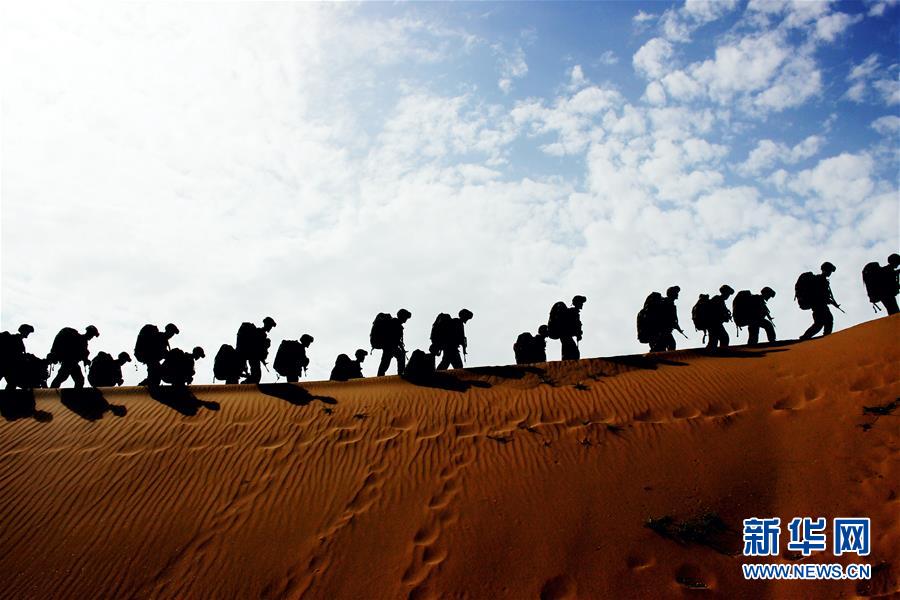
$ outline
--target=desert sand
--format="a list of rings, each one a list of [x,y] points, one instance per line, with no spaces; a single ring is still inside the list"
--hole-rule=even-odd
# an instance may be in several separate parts
[[[900,315],[863,324],[823,339],[755,348],[737,347],[719,357],[695,349],[664,354],[460,370],[418,385],[396,378],[254,386],[199,386],[150,396],[143,388],[4,394],[0,397],[0,586],[4,598],[649,598],[693,596],[731,598],[833,598],[900,594],[900,473],[898,469],[900,372]],[[821,553],[805,559],[782,550],[775,562],[866,562],[875,566],[872,581],[746,582],[741,571],[742,519],[774,516],[871,517],[873,553],[864,559]]]

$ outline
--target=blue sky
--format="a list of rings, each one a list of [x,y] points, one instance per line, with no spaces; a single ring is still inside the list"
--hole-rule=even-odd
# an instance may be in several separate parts
[[[409,347],[423,346],[434,315],[468,306],[476,315],[469,325],[473,364],[506,364],[517,333],[538,328],[553,301],[586,294],[584,355],[638,353],[633,317],[649,291],[682,285],[681,320],[686,325],[696,295],[729,283],[736,289],[773,286],[779,294],[771,304],[781,337],[799,336],[810,317],[791,303],[796,275],[828,259],[838,265],[833,287],[849,314],[837,317],[838,329],[874,317],[858,276],[863,265],[898,249],[898,146],[900,99],[897,2],[718,2],[257,4],[129,4],[43,9],[23,5],[5,9],[2,24],[0,319],[5,330],[27,320],[37,327],[29,346],[42,353],[60,326],[95,324],[102,330],[94,350],[129,350],[142,323],[175,321],[181,326],[180,346],[204,345],[210,357],[243,321],[276,317],[275,341],[313,333],[312,376],[326,377],[336,354],[364,346],[374,313],[406,307],[414,313],[408,328]]]

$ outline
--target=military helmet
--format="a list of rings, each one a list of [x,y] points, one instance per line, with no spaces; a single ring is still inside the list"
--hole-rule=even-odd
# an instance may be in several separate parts
[[[165,331],[168,335],[170,333],[173,335],[178,334],[180,333],[179,329],[176,325],[172,323],[168,323],[165,327]]]
[[[202,347],[198,346],[193,349],[192,353],[191,353],[194,358],[205,358],[205,353]]]
[[[19,326],[18,331],[21,334],[26,337],[34,332],[34,327],[29,324],[23,324]]]
[[[822,262],[821,268],[822,272],[834,273],[836,271],[836,267],[831,263],[827,261],[823,263]]]
[[[540,325],[538,329],[538,335],[541,335],[546,337],[548,334],[549,329],[547,325],[545,323],[544,325]]]
[[[585,303],[587,299],[585,296],[581,295],[577,295],[573,297],[572,302],[573,306],[580,307]]]
[[[676,285],[668,288],[666,292],[667,297],[668,296],[676,295],[681,292],[680,291],[680,287]]]
[[[93,337],[99,337],[99,332],[97,328],[93,325],[88,325],[85,330],[85,333]]]
[[[472,312],[469,310],[464,308],[459,311],[459,318],[465,321],[470,319],[474,316]]]
[[[776,292],[770,287],[766,286],[767,287],[763,287],[761,291],[761,295],[765,298],[772,298],[776,296]]]
[[[300,342],[307,346],[312,343],[314,342],[314,337],[308,334],[303,334],[300,338]]]
[[[729,286],[730,285],[724,284],[719,288],[719,292],[724,295],[730,295],[734,293],[734,289]]]
[[[131,358],[129,354],[126,352],[120,352],[118,356],[118,360],[123,362],[124,363],[131,362]]]
[[[272,317],[268,316],[263,319],[263,325],[266,326],[270,327],[274,327],[276,326],[276,322],[275,321]]]
[[[411,318],[411,312],[406,309],[401,308],[397,313],[397,317],[401,319],[407,319]]]
[[[356,357],[358,361],[361,361],[365,359],[365,358],[368,354],[368,352],[363,349],[357,349],[355,353],[355,357]]]
[[[900,266],[900,254],[894,253],[892,253],[888,258],[887,260],[888,264],[895,267]]]

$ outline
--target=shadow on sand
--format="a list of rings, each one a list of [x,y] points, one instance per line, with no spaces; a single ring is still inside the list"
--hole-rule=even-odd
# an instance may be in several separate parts
[[[94,421],[101,419],[107,411],[118,417],[124,417],[127,413],[127,408],[122,405],[112,405],[105,398],[100,390],[95,388],[60,388],[59,392],[61,403],[67,408],[85,420]]]
[[[5,420],[10,421],[31,418],[39,422],[47,422],[52,421],[53,417],[51,413],[37,410],[35,397],[32,390],[22,390],[15,389],[0,391],[0,414]]]
[[[505,379],[522,379],[528,374],[534,374],[540,376],[544,375],[545,371],[538,367],[523,365],[516,366],[512,365],[506,366],[493,366],[473,367],[464,369],[465,372],[484,376],[495,377]]]
[[[256,385],[261,393],[281,399],[298,406],[305,406],[316,400],[326,404],[332,405],[337,404],[337,400],[333,397],[317,395],[312,394],[302,386],[294,383],[268,383]]]
[[[213,411],[217,411],[221,408],[218,402],[199,400],[187,386],[160,386],[148,388],[149,395],[158,402],[186,416],[196,416],[202,407]]]
[[[475,380],[464,380],[451,373],[443,371],[439,371],[434,373],[413,376],[409,375],[402,375],[401,378],[410,383],[417,386],[433,388],[457,392],[465,392],[472,387],[483,388],[491,388],[491,383]],[[492,367],[484,367],[488,369]]]

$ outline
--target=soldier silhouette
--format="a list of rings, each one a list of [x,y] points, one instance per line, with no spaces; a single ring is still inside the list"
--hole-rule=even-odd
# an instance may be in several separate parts
[[[537,334],[533,335],[529,332],[524,332],[519,335],[513,345],[514,354],[517,365],[521,365],[542,362],[546,362],[546,339],[548,336],[548,329],[547,325],[539,326]]]
[[[680,294],[680,287],[676,285],[668,288],[666,292],[666,296],[661,300],[661,312],[659,346],[660,350],[665,351],[674,351],[676,348],[676,342],[672,331],[677,331],[682,334],[685,338],[687,337],[680,326],[677,311],[677,307],[675,303],[678,299]]]
[[[900,311],[898,307],[897,296],[900,291],[900,269],[900,254],[894,253],[889,256],[886,265],[882,266],[876,262],[868,263],[864,268],[862,274],[867,293],[870,301],[876,309],[879,302],[883,305],[888,315],[896,314]]]
[[[730,340],[729,336],[724,326],[724,324],[731,320],[732,316],[726,304],[728,298],[735,293],[733,289],[728,284],[720,286],[719,294],[709,299],[708,342],[706,347],[711,349],[720,348],[725,348],[729,346]]]
[[[23,324],[18,327],[17,333],[13,333],[6,331],[0,333],[0,379],[6,379],[8,388],[11,387],[10,377],[15,377],[15,372],[18,368],[20,362],[26,354],[24,341],[35,329],[29,324]]]
[[[801,309],[812,310],[813,324],[800,337],[801,341],[810,339],[820,331],[825,335],[829,335],[832,331],[834,318],[829,308],[830,305],[842,310],[839,304],[835,300],[830,286],[829,277],[836,271],[836,267],[831,263],[826,261],[821,266],[821,274],[815,274],[808,272],[801,274],[795,286],[795,296]]]
[[[288,382],[298,382],[300,377],[306,370],[310,362],[306,352],[307,348],[314,342],[314,337],[308,334],[302,334],[299,340],[283,340],[280,344],[273,363],[273,367],[278,374],[284,376]]]
[[[464,308],[459,311],[458,317],[445,320],[439,332],[432,331],[432,352],[441,352],[442,358],[436,370],[445,370],[450,366],[456,369],[463,367],[463,360],[460,355],[460,346],[462,350],[462,355],[466,356],[467,346],[467,339],[465,333],[465,324],[474,316],[470,310]]]
[[[340,354],[336,359],[335,364],[330,375],[330,379],[334,381],[345,381],[356,378],[362,378],[362,364],[369,352],[362,349],[358,349],[355,354],[355,360],[351,359],[347,354]]]
[[[578,345],[583,336],[582,325],[580,317],[580,311],[587,299],[581,295],[576,295],[572,300],[572,306],[568,307],[562,302],[557,302],[551,309],[547,325],[549,337],[561,340],[561,360],[577,360],[581,357]]]
[[[82,388],[84,384],[84,377],[80,364],[90,365],[88,344],[91,339],[99,336],[99,332],[95,326],[88,325],[83,335],[71,327],[63,328],[54,339],[48,359],[52,363],[59,363],[60,368],[50,387],[57,388],[67,379],[71,377],[76,388]]]
[[[196,361],[205,357],[205,353],[202,347],[196,346],[190,354],[178,348],[172,348],[166,353],[164,361],[162,365],[162,380],[174,386],[186,386],[191,384],[194,378]]]
[[[124,382],[122,371],[122,366],[131,361],[130,355],[125,352],[121,352],[115,360],[108,352],[100,352],[92,359],[88,376],[88,381],[93,388],[121,386]]]
[[[767,305],[767,301],[776,296],[775,291],[766,285],[758,294],[753,294],[748,290],[743,290],[736,295],[732,306],[734,321],[738,327],[746,326],[748,330],[748,345],[758,345],[759,330],[763,329],[766,333],[768,342],[774,342],[776,338],[773,320]]]
[[[404,332],[403,326],[411,317],[411,313],[405,309],[399,309],[396,318],[387,313],[379,313],[374,320],[370,334],[370,341],[372,349],[382,349],[382,355],[378,370],[378,376],[385,375],[393,358],[397,360],[398,374],[402,375],[405,368],[406,354],[403,336]]]
[[[138,384],[142,386],[154,387],[160,385],[162,377],[162,369],[161,364],[170,347],[170,341],[180,331],[174,323],[168,323],[162,332],[153,324],[145,324],[139,332],[134,349],[134,356],[136,360],[146,366],[147,377]]]
[[[235,347],[242,361],[248,365],[248,374],[242,383],[259,383],[261,379],[261,365],[265,365],[271,343],[267,334],[277,325],[272,317],[268,316],[264,318],[262,327],[258,327],[249,322],[244,322],[238,329]]]

